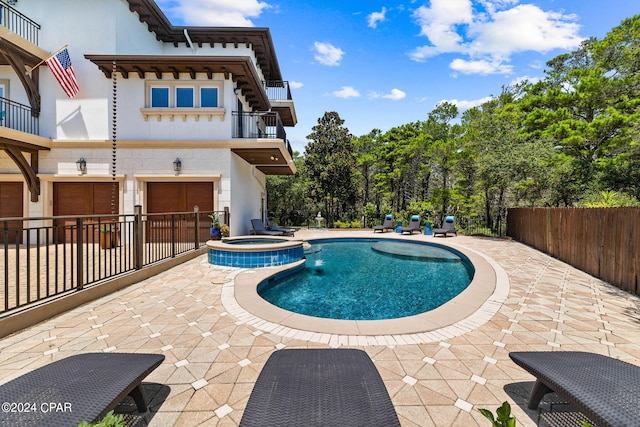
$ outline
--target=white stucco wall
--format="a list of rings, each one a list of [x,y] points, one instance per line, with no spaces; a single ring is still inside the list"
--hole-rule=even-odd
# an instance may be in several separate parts
[[[244,161],[232,152],[231,157],[231,187],[230,189],[232,196],[230,208],[232,220],[231,231],[231,235],[248,235],[252,228],[250,220],[256,218],[261,218],[261,202],[263,195],[266,199],[266,178],[264,174]]]

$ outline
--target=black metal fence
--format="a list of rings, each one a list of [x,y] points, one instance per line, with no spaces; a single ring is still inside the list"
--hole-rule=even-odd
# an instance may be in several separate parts
[[[276,81],[271,80],[263,82],[269,100],[292,100],[291,92],[290,87],[288,81],[284,81],[278,80]]]
[[[1,25],[35,45],[38,45],[40,25],[35,22],[24,15],[4,2],[0,1],[0,25]]]
[[[0,316],[4,313],[71,292],[81,290],[85,287],[203,247],[209,238],[211,222],[207,216],[213,211],[175,212],[156,214],[142,214],[140,208],[136,206],[136,213],[128,215],[95,215],[74,217],[68,216],[33,218],[0,218],[0,269],[3,273],[0,282]],[[229,211],[217,211],[221,223],[229,224]],[[22,226],[26,223],[42,225]]]
[[[234,131],[233,138],[263,138],[282,139],[286,141],[286,133],[279,114],[275,112],[246,112],[240,113],[233,110],[233,127]]]
[[[7,127],[16,130],[36,135],[39,135],[39,119],[33,116],[31,107],[2,97],[0,97],[0,126]]]

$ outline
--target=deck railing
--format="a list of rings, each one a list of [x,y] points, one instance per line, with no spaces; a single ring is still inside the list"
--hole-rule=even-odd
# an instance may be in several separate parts
[[[285,100],[287,101],[292,100],[291,90],[288,81],[276,80],[271,80],[263,82],[269,100],[273,100],[280,101]]]
[[[39,41],[39,35],[40,25],[35,22],[24,15],[4,2],[0,0],[0,24],[9,30],[35,45],[37,46]]]
[[[35,135],[39,135],[39,118],[33,116],[31,107],[19,103],[2,97],[0,97],[0,125],[12,129],[28,133]]]
[[[32,218],[0,218],[0,269],[3,273],[0,279],[0,316],[11,311],[82,289],[100,282],[203,247],[210,237],[209,230],[211,222],[207,216],[213,211],[178,212],[142,214],[140,207],[136,207],[136,213],[127,215],[111,215],[67,216]],[[229,224],[229,211],[217,211],[221,223]],[[25,223],[40,224],[25,227]]]
[[[237,111],[232,111],[233,121],[233,138],[260,138],[281,139],[286,140],[286,133],[279,114],[275,112],[245,112],[241,113]]]

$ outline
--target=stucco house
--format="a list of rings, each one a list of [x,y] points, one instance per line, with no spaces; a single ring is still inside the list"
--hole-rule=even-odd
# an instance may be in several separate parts
[[[192,211],[196,205],[202,210],[229,210],[231,235],[248,234],[251,218],[260,218],[266,210],[266,175],[289,175],[296,172],[285,128],[298,122],[288,83],[282,77],[269,28],[174,27],[153,0],[3,0],[0,5],[0,217],[35,217],[110,213],[114,203],[118,214],[132,213],[137,204],[145,213]],[[45,60],[65,46],[80,91],[69,98]]]

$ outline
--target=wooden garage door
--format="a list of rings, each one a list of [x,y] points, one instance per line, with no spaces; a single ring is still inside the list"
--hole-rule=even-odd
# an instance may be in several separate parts
[[[17,217],[23,217],[23,184],[20,182],[0,182],[0,218]],[[6,234],[8,243],[20,243],[22,239],[22,233],[18,233],[10,231]],[[20,229],[22,226],[22,221],[8,222],[8,228],[11,230]],[[4,227],[4,222],[0,226],[0,245],[4,244],[5,234],[3,231]]]
[[[67,183],[61,182],[59,183],[54,183],[54,207],[53,212],[54,216],[72,216],[86,215],[111,214],[111,203],[112,193],[115,190],[116,202],[116,214],[119,205],[118,198],[119,193],[118,182],[113,190],[113,183]],[[71,234],[60,228],[58,235],[58,239],[63,242],[70,241]],[[57,225],[75,225],[75,219],[57,221]],[[98,239],[96,229],[93,238]]]
[[[148,182],[147,187],[147,213],[192,212],[197,204],[200,211],[213,211],[214,182]],[[167,227],[166,219],[159,217],[151,217],[149,226],[153,221],[155,230],[151,235],[158,236],[155,240],[167,240],[170,233],[161,229]],[[210,237],[209,230],[210,224],[209,220],[205,217],[199,226],[199,241],[207,241]],[[185,219],[187,223],[181,225],[186,228],[183,239],[192,240],[193,230],[194,225],[192,220]]]

